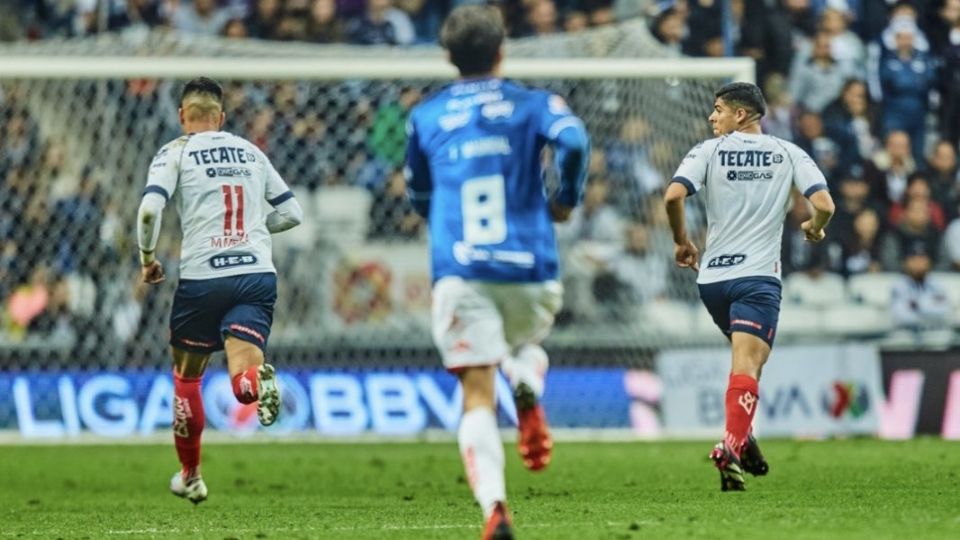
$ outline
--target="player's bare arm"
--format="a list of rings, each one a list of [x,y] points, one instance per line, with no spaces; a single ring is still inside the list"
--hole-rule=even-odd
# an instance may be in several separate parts
[[[835,204],[829,192],[825,190],[821,190],[812,194],[809,199],[814,209],[814,214],[812,218],[802,223],[800,228],[804,231],[806,239],[811,242],[821,242],[825,237],[825,228],[835,212]]]
[[[143,282],[150,284],[158,284],[164,281],[165,277],[161,263],[154,257],[160,229],[162,212],[166,201],[162,195],[151,192],[144,196],[138,211],[137,225],[138,241],[141,265],[141,274]]]
[[[674,243],[675,259],[678,266],[684,268],[689,268],[699,272],[698,250],[692,241],[688,238],[685,225],[685,211],[684,202],[689,193],[687,187],[677,181],[669,185],[665,195],[665,204]]]

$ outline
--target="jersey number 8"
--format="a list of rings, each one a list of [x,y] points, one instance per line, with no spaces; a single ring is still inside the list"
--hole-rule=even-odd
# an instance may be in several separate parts
[[[507,239],[507,224],[505,216],[506,208],[504,178],[501,174],[468,179],[462,184],[461,191],[463,231],[463,241],[470,245],[498,244]]]

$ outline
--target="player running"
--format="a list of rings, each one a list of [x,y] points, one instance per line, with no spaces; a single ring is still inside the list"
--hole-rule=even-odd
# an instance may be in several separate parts
[[[536,471],[549,464],[552,443],[540,403],[549,358],[539,344],[549,332],[562,301],[562,287],[558,281],[558,259],[552,221],[565,221],[580,200],[589,154],[588,134],[561,97],[522,86],[498,77],[505,31],[499,12],[492,8],[473,5],[454,9],[443,24],[440,40],[461,77],[414,109],[410,117],[407,161],[410,197],[418,212],[429,219],[433,281],[433,335],[447,369],[458,375],[463,388],[464,410],[458,433],[459,446],[471,487],[487,521],[483,538],[512,539],[510,518],[505,505],[504,453],[496,421],[494,384],[498,364],[512,384],[519,417],[519,451],[526,467]],[[561,175],[561,188],[548,201],[541,178],[541,152],[547,143],[554,148]]]
[[[280,395],[273,366],[264,363],[264,351],[270,331],[276,292],[276,272],[271,259],[271,234],[289,229],[301,223],[302,211],[288,187],[263,153],[252,143],[220,129],[225,118],[222,87],[216,81],[202,77],[188,82],[181,93],[179,116],[184,135],[162,147],[152,161],[138,216],[138,235],[143,281],[156,285],[165,279],[161,265],[154,255],[160,229],[163,207],[178,188],[180,192],[178,207],[183,235],[179,279],[169,324],[175,391],[173,428],[175,444],[182,468],[170,481],[171,492],[196,504],[206,499],[208,492],[200,473],[200,449],[204,418],[200,381],[212,352],[224,349],[235,396],[243,404],[257,403],[260,424],[273,425],[280,410]],[[275,208],[268,215],[264,200]]]
[[[765,101],[759,88],[749,83],[734,83],[721,87],[715,94],[714,112],[708,117],[716,137],[694,147],[682,161],[667,191],[665,202],[675,245],[677,266],[697,270],[700,296],[713,319],[732,343],[732,367],[725,399],[726,424],[724,437],[710,455],[721,475],[721,490],[744,490],[744,471],[761,476],[769,469],[751,432],[758,399],[758,380],[774,341],[781,299],[780,262],[782,229],[794,185],[812,204],[815,215],[801,226],[808,241],[819,242],[825,238],[824,230],[835,210],[825,179],[810,157],[796,145],[761,133],[760,120],[765,113]],[[705,190],[708,227],[704,260],[707,264],[701,270],[697,249],[685,233],[684,198]]]

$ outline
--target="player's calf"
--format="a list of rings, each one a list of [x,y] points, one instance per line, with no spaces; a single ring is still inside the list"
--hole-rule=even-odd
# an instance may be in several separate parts
[[[235,397],[241,404],[250,404],[259,400],[259,387],[258,376],[259,366],[251,366],[244,371],[237,374],[232,378],[232,386]]]

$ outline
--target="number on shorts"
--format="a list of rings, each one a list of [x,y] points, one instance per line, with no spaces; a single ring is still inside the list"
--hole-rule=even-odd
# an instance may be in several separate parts
[[[243,188],[240,184],[236,186],[226,185],[221,186],[224,197],[225,208],[224,225],[224,236],[243,236],[244,232],[244,207]]]
[[[472,245],[496,244],[504,241],[507,237],[506,208],[504,179],[501,174],[469,179],[464,182],[461,189],[463,228],[463,238],[465,243]]]

